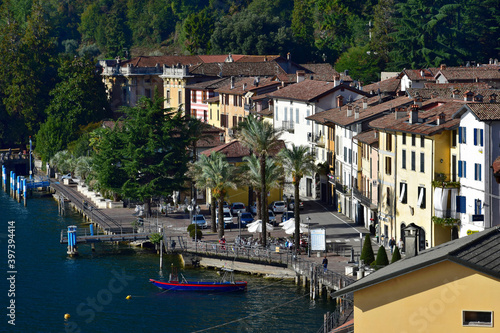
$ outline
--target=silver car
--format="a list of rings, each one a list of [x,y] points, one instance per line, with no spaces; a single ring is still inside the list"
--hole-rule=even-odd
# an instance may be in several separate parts
[[[286,209],[286,205],[284,201],[275,201],[270,204],[269,209],[270,209],[275,213],[283,213]]]

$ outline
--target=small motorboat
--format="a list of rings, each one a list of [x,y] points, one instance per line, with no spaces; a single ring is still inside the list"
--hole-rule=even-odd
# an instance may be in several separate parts
[[[220,292],[245,291],[247,286],[247,281],[234,281],[233,269],[222,269],[223,273],[221,279],[217,281],[187,281],[181,273],[180,275],[181,279],[178,278],[179,274],[175,271],[170,274],[170,278],[168,282],[165,282],[152,279],[148,280],[159,288],[171,291],[197,291]]]

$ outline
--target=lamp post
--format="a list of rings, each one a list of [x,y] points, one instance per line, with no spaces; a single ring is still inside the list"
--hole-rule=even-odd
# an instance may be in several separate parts
[[[197,252],[197,221],[195,224],[195,252]],[[198,215],[200,211],[200,208],[197,204],[195,207],[195,211],[196,215]],[[193,204],[195,203],[195,199],[193,199]]]
[[[308,215],[307,219],[308,223],[308,257],[311,257],[311,238],[310,221],[311,219]]]

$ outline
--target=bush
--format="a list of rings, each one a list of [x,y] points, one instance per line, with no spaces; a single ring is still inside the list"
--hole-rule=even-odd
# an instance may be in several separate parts
[[[385,266],[389,265],[389,261],[387,255],[386,250],[384,246],[381,246],[378,250],[376,259],[374,263],[376,269],[378,269],[384,266]]]
[[[401,259],[401,255],[398,247],[396,246],[392,256],[391,263],[393,263]]]
[[[189,235],[193,240],[195,237],[195,230],[196,228],[197,237],[195,238],[200,239],[202,238],[202,228],[198,226],[199,227],[195,228],[196,225],[194,224],[190,224],[187,228],[187,230],[189,234]]]
[[[360,260],[363,260],[365,265],[371,265],[375,260],[375,258],[373,250],[371,243],[371,239],[369,234],[365,235],[365,239],[360,258]]]

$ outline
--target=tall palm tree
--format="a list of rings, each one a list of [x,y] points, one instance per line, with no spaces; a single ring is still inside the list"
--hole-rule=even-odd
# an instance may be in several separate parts
[[[217,152],[212,152],[209,156],[201,155],[199,160],[190,166],[189,174],[197,183],[200,188],[210,189],[212,198],[212,231],[215,231],[216,222],[215,211],[215,199],[218,203],[218,213],[219,217],[218,230],[218,235],[220,239],[224,234],[223,209],[223,204],[228,188],[232,188],[236,189],[237,183],[237,170],[235,166],[229,163],[224,154]]]
[[[241,169],[242,176],[247,185],[251,186],[257,194],[257,219],[262,219],[261,210],[262,205],[267,208],[266,203],[261,203],[261,189],[260,160],[253,154],[242,159],[246,162]],[[281,183],[284,175],[282,167],[274,160],[270,158],[267,158],[266,163],[266,172],[265,176],[266,182],[266,186],[268,190],[278,187]]]
[[[294,191],[295,203],[294,207],[295,225],[295,245],[297,249],[300,247],[300,232],[299,187],[301,179],[306,175],[312,174],[316,168],[314,155],[310,154],[309,146],[295,146],[293,143],[291,149],[285,148],[280,151],[278,155],[283,164],[284,168],[291,174],[294,187]]]
[[[268,223],[269,219],[267,207],[265,204],[267,196],[267,189],[265,176],[266,170],[266,160],[269,155],[269,152],[279,144],[279,138],[281,134],[281,130],[275,129],[272,124],[260,119],[253,115],[249,115],[241,124],[238,136],[241,142],[255,153],[259,157],[260,165],[261,197],[262,237],[263,246],[267,246],[267,236],[266,223]]]

